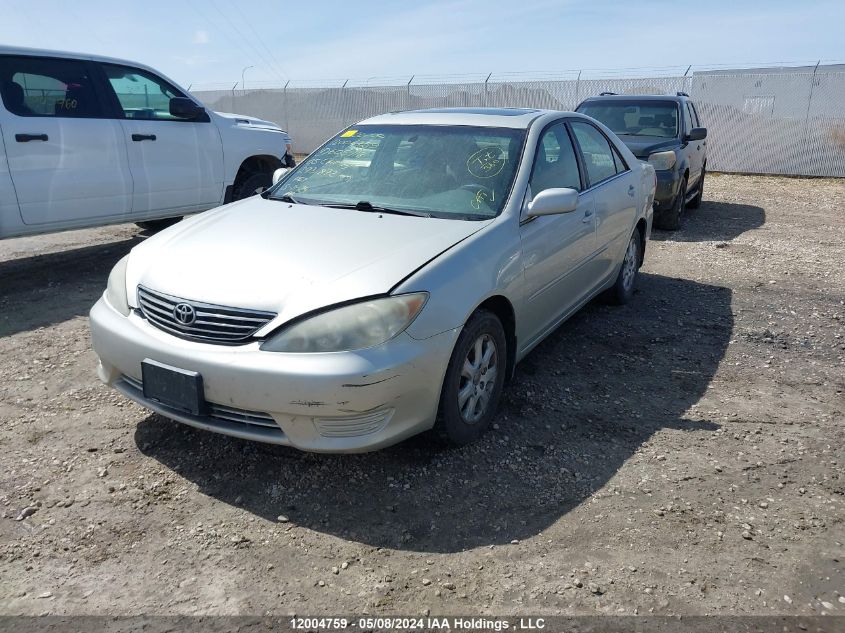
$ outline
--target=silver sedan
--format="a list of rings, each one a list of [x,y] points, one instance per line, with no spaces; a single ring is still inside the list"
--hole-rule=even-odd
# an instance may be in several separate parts
[[[106,292],[91,311],[92,342],[100,360],[98,376],[134,401],[173,420],[220,433],[320,452],[356,452],[378,449],[429,429],[458,446],[476,440],[492,423],[502,391],[517,362],[580,307],[601,293],[618,304],[631,299],[651,229],[655,176],[652,166],[639,162],[608,128],[580,114],[528,109],[444,109],[388,114],[369,119],[340,132],[293,169],[281,172],[269,192],[186,219],[140,244],[111,271]]]

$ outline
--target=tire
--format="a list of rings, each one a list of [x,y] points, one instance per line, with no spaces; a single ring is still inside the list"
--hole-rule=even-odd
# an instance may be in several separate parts
[[[257,171],[246,174],[237,185],[233,194],[232,201],[242,200],[262,192],[272,185],[272,172]]]
[[[681,219],[685,206],[685,200],[688,180],[685,176],[680,183],[678,194],[669,211],[656,218],[656,223],[659,228],[667,230],[676,230],[680,228]]]
[[[623,305],[629,302],[633,296],[636,284],[636,280],[642,257],[642,238],[639,227],[633,233],[626,248],[625,255],[614,285],[606,292],[607,301],[616,305]]]
[[[144,230],[155,232],[162,230],[180,221],[183,218],[180,216],[178,217],[161,219],[138,222],[135,225]]]
[[[503,389],[508,364],[507,357],[508,352],[504,330],[500,320],[491,312],[479,309],[468,320],[457,341],[448,365],[442,389],[437,417],[434,428],[435,434],[443,441],[452,446],[463,446],[476,440],[489,428],[496,413]],[[490,378],[491,369],[496,373]],[[490,358],[483,360],[488,353]]]
[[[704,181],[706,173],[706,167],[703,167],[702,170],[697,189],[697,192],[695,197],[686,204],[687,208],[696,209],[700,207],[702,201],[703,195]]]

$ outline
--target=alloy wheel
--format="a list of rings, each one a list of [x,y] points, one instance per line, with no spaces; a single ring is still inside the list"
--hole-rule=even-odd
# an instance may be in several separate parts
[[[495,341],[491,335],[483,332],[468,349],[462,366],[458,391],[458,408],[464,421],[469,424],[474,424],[483,416],[489,407],[495,386],[498,367],[498,351]]]

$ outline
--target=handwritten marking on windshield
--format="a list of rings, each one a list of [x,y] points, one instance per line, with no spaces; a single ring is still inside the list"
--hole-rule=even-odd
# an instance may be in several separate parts
[[[490,206],[489,202],[490,203],[495,201],[495,194],[492,190],[488,193],[485,189],[480,189],[476,192],[475,196],[471,202],[471,205],[474,209],[479,210],[481,209],[481,204],[484,203]]]
[[[480,150],[471,155],[467,161],[467,170],[473,176],[480,179],[491,178],[499,174],[504,168],[505,162],[501,148],[497,147],[488,147]]]

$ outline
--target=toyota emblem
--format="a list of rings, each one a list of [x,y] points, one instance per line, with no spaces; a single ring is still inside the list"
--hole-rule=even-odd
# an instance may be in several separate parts
[[[196,319],[196,313],[194,309],[190,304],[184,303],[178,303],[173,309],[173,316],[178,323],[182,325],[192,325]]]

